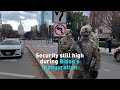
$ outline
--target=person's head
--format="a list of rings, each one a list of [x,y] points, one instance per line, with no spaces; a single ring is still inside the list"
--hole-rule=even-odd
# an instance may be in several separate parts
[[[89,26],[89,27],[92,31],[92,28],[90,24],[86,24],[85,26]]]
[[[68,37],[72,37],[72,33],[71,29],[66,29],[65,32],[65,36]]]
[[[80,33],[81,37],[86,38],[90,38],[91,34],[91,27],[87,25],[86,25],[82,27]]]

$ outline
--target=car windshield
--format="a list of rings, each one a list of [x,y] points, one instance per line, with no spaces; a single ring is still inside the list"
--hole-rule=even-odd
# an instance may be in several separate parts
[[[20,42],[19,42],[15,40],[6,40],[2,42],[1,45],[20,45]]]

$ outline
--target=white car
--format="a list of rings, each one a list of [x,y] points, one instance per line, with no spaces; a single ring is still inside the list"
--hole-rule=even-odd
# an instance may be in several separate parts
[[[24,49],[22,44],[20,40],[18,39],[6,39],[2,41],[0,47],[0,57],[18,57],[22,58],[23,52],[24,54]]]

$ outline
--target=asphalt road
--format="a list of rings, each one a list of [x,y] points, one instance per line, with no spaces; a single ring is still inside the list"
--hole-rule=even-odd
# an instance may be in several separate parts
[[[42,75],[40,73],[39,69],[37,69],[35,64],[34,59],[32,56],[32,55],[26,46],[24,48],[24,53],[22,58],[13,58],[9,59],[9,58],[4,59],[0,59],[0,79],[42,79]]]
[[[30,40],[26,42],[26,45],[31,45],[36,46],[40,48],[42,48],[42,50],[44,50],[49,53],[58,53],[58,43],[52,43],[54,44],[50,43],[47,43],[44,39],[42,42],[39,40]]]
[[[98,79],[120,79],[120,62],[116,62],[113,57],[113,55],[101,54],[101,61],[102,59],[101,63],[101,67],[99,71]],[[27,41],[26,45],[28,45],[39,46],[37,47],[42,48],[42,50],[44,50],[49,53],[57,53],[58,51],[57,43],[54,44],[54,45],[50,43],[48,43],[44,41],[40,42],[42,41],[36,41],[38,40],[34,41],[33,40],[31,41]]]
[[[113,57],[113,55],[101,54],[101,60],[102,58],[101,67],[99,71],[99,74],[98,79],[120,79],[120,62],[115,61]]]

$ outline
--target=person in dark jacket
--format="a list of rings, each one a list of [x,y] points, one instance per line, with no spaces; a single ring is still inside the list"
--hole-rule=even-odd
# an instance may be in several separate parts
[[[111,52],[112,45],[112,41],[110,37],[107,42],[108,43],[109,53]]]

